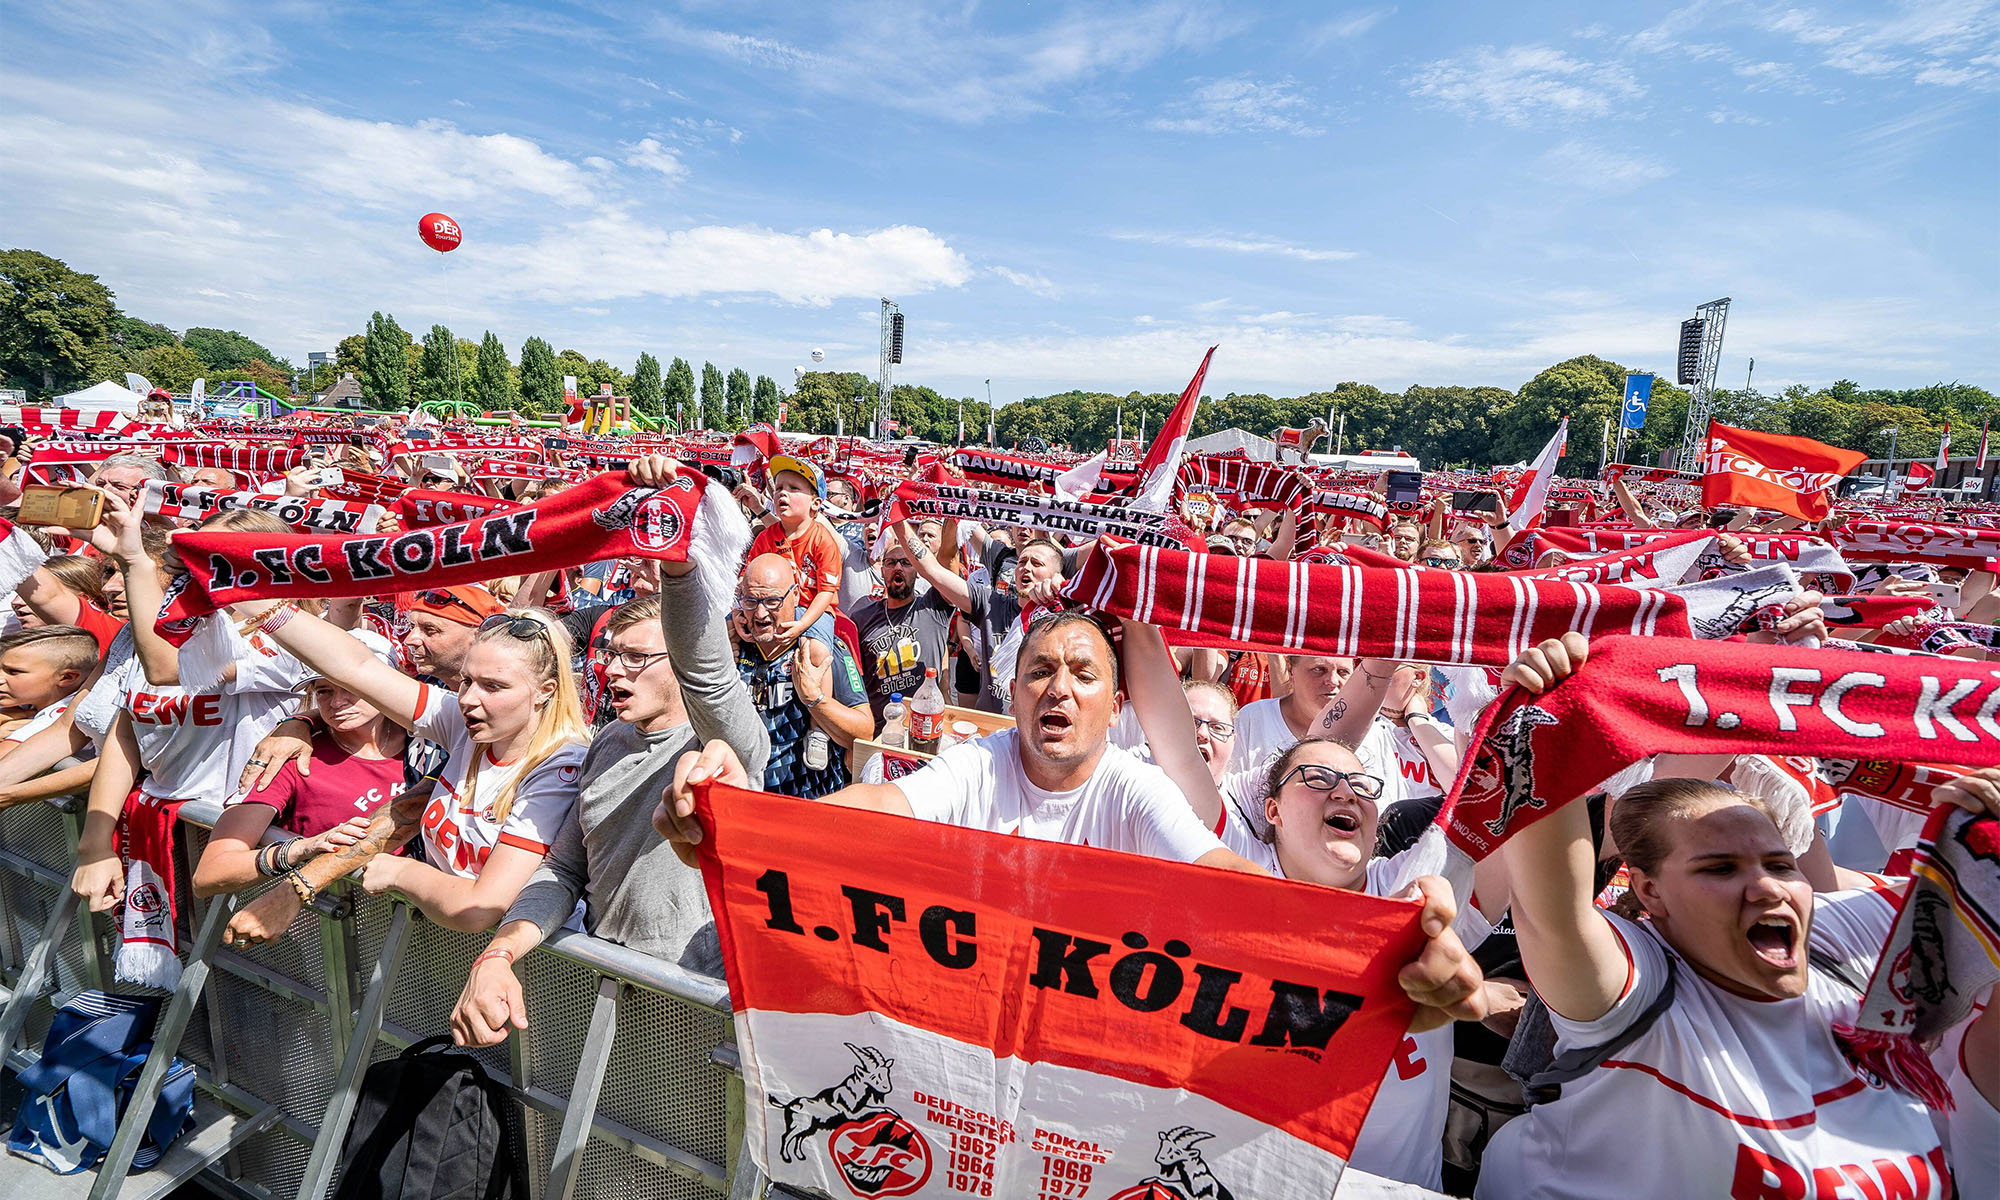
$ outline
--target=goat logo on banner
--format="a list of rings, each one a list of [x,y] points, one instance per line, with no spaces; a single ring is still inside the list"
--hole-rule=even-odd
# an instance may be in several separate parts
[[[875,1047],[846,1045],[858,1062],[843,1079],[817,1093],[780,1104],[773,1098],[770,1102],[782,1111],[785,1129],[779,1152],[786,1163],[805,1159],[807,1138],[829,1129],[828,1152],[847,1186],[857,1196],[867,1198],[905,1196],[920,1190],[928,1180],[932,1170],[931,1149],[920,1131],[884,1104],[892,1090],[891,1069],[895,1063]]]

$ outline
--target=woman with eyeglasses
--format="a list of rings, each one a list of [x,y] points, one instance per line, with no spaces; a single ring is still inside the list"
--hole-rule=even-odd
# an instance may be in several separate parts
[[[424,684],[376,658],[350,634],[289,604],[253,605],[252,624],[332,683],[371,705],[400,726],[445,748],[446,758],[420,823],[424,861],[378,854],[363,867],[361,885],[372,894],[399,891],[441,925],[473,933],[496,925],[542,859],[578,796],[580,770],[589,736],[570,665],[571,641],[561,625],[541,610],[512,610],[487,617],[476,629],[456,692]]]

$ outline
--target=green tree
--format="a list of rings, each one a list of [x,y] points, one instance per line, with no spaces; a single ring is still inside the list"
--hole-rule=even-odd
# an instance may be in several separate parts
[[[146,350],[136,356],[134,369],[147,378],[154,386],[166,388],[177,393],[187,393],[194,379],[208,374],[207,366],[193,351],[180,344],[169,343]]]
[[[677,356],[672,361],[664,377],[662,392],[662,414],[669,419],[685,421],[693,417],[697,412],[694,379],[691,367],[684,359]]]
[[[558,413],[563,410],[562,373],[551,345],[541,337],[529,337],[522,345],[519,376],[520,401],[524,412],[531,415]]]
[[[181,339],[182,344],[197,354],[212,372],[223,375],[248,362],[258,360],[288,372],[292,370],[291,364],[239,331],[197,327],[186,330]]]
[[[372,314],[365,336],[361,371],[357,379],[371,405],[377,409],[402,410],[410,407],[411,395],[408,356],[411,339],[409,334],[398,325],[392,315],[386,316],[379,311]]]
[[[219,379],[212,373],[208,376],[211,388],[218,382],[237,381],[249,381],[271,395],[282,397],[289,395],[296,377],[294,372],[267,363],[260,359],[252,359],[233,368]]]
[[[1626,368],[1603,359],[1587,355],[1573,358],[1544,370],[1520,389],[1513,404],[1505,408],[1501,425],[1495,430],[1494,463],[1528,461],[1539,453],[1563,417],[1569,418],[1570,449],[1558,468],[1565,475],[1595,475],[1603,420],[1617,418],[1621,411]]]
[[[726,377],[726,391],[728,408],[737,429],[749,425],[757,419],[752,412],[753,386],[751,378],[743,368],[737,368],[729,371]]]
[[[164,326],[121,314],[112,319],[110,330],[110,341],[127,354],[133,354],[162,345],[172,344],[178,340],[173,331]]]
[[[0,251],[0,376],[10,386],[29,388],[42,399],[82,384],[92,364],[91,348],[106,339],[117,313],[114,294],[94,276],[76,272],[61,261],[35,251],[18,249]]]
[[[755,421],[776,422],[779,404],[782,398],[780,390],[776,382],[767,376],[759,375],[755,380],[752,390],[752,407]]]
[[[353,372],[358,376],[362,370],[363,357],[367,340],[365,334],[355,334],[339,339],[334,354],[334,361],[321,369],[332,369],[336,378],[342,372]]]
[[[659,361],[648,352],[642,352],[635,365],[630,387],[630,394],[634,412],[649,417],[661,415],[660,402],[663,391],[663,383]]]
[[[510,411],[519,408],[519,396],[508,356],[501,342],[493,332],[486,331],[478,348],[475,371],[475,389],[479,406],[485,411]]]
[[[711,427],[723,430],[732,430],[739,427],[731,424],[727,401],[725,380],[722,372],[714,364],[705,362],[702,369],[698,416],[702,427]]]
[[[413,392],[415,402],[418,406],[470,399],[466,394],[455,349],[455,340],[450,330],[441,324],[434,324],[423,340]]]

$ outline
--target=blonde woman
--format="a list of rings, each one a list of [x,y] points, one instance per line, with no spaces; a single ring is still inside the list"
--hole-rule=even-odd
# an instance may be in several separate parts
[[[417,735],[441,745],[448,755],[420,823],[424,861],[378,854],[363,867],[362,886],[372,894],[399,891],[439,924],[471,933],[495,927],[544,856],[577,798],[580,768],[589,736],[571,670],[571,642],[562,626],[541,610],[512,610],[491,616],[477,628],[457,692],[419,682],[377,659],[346,632],[289,604],[253,606],[251,626],[295,655],[312,669]]]

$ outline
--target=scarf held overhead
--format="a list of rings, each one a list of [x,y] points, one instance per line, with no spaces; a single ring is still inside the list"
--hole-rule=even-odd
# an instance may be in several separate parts
[[[143,483],[142,511],[158,516],[198,519],[220,511],[253,510],[270,512],[295,528],[336,533],[374,533],[384,510],[378,505],[333,499],[313,499],[230,490],[195,487],[149,479]]]
[[[1044,533],[1095,538],[1106,533],[1148,546],[1186,546],[1200,544],[1201,538],[1176,515],[1116,505],[1074,501],[912,480],[898,486],[884,520],[889,523],[912,518],[953,519],[1022,526]]]
[[[1283,562],[1100,542],[1064,595],[1117,616],[1160,626],[1176,644],[1226,649],[1376,657],[1402,661],[1501,667],[1528,646],[1570,630],[1683,638],[1692,636],[1687,603],[1668,591],[1461,572]]]
[[[665,488],[639,488],[622,472],[601,475],[530,506],[392,535],[354,536],[241,533],[199,530],[175,534],[174,546],[186,570],[172,584],[157,627],[162,636],[182,647],[183,686],[196,690],[216,681],[243,648],[232,620],[203,618],[221,608],[248,600],[366,596],[482,582],[499,576],[536,573],[599,560],[631,556],[695,563],[703,594],[717,604],[733,592],[736,568],[750,536],[738,507],[721,486],[710,487],[700,473],[684,467]],[[210,636],[197,639],[197,625]]]

